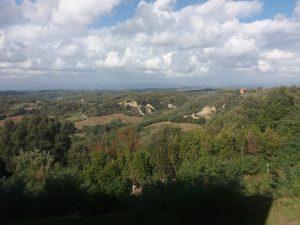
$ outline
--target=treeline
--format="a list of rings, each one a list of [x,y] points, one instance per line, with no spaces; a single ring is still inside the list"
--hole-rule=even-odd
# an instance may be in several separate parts
[[[77,120],[84,115],[89,117],[96,116],[106,115],[114,113],[123,113],[127,115],[133,115],[140,116],[140,113],[134,108],[120,106],[117,102],[130,101],[135,101],[140,105],[151,104],[156,110],[151,114],[147,114],[146,122],[168,120],[175,122],[192,122],[203,123],[203,120],[184,119],[183,115],[197,112],[207,105],[220,106],[225,103],[230,107],[238,102],[240,98],[237,90],[226,91],[222,90],[211,90],[183,91],[167,89],[168,90],[159,90],[151,91],[147,90],[123,91],[53,91],[25,92],[0,92],[0,120],[5,118],[5,116],[12,116],[34,114],[44,114],[58,117],[62,119],[69,118]],[[177,108],[172,110],[168,109],[168,104],[173,104]]]
[[[180,129],[170,126],[152,129],[128,126],[119,121],[114,121],[110,124],[85,128],[84,132],[79,134],[72,123],[62,121],[57,118],[44,115],[35,115],[24,117],[20,123],[7,122],[0,134],[0,217],[2,221],[59,216],[80,215],[84,216],[103,215],[125,212],[182,215],[198,215],[225,213],[236,213],[236,209],[242,210],[246,203],[245,199],[264,195],[260,199],[300,195],[300,119],[298,100],[285,88],[279,88],[268,92],[264,95],[250,95],[244,98],[241,103],[224,113],[217,115],[196,131],[184,133]],[[133,184],[137,189],[132,190]]]

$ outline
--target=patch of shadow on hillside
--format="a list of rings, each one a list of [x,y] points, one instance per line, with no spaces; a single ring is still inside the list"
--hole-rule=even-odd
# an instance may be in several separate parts
[[[142,220],[136,221],[136,224],[172,225],[215,224],[227,224],[229,225],[248,224],[265,225],[268,217],[270,209],[272,205],[272,198],[264,196],[244,196],[241,192],[240,187],[234,183],[229,183],[225,185],[201,185],[193,183],[184,183],[175,182],[168,184],[164,184],[158,183],[145,188],[143,195],[138,198],[135,203],[137,215],[141,215]],[[142,216],[145,212],[151,215],[152,220],[146,216]]]
[[[28,197],[21,195],[18,197],[15,191],[8,195],[1,197],[1,219],[7,222],[26,220],[15,224],[47,224],[56,225],[60,224],[69,225],[99,225],[103,224],[108,225],[193,225],[204,224],[215,225],[219,224],[226,225],[246,225],[250,224],[261,225],[265,225],[272,203],[272,198],[261,196],[254,196],[248,197],[243,195],[238,183],[230,182],[221,185],[219,184],[209,185],[192,181],[178,182],[176,181],[165,183],[158,182],[144,187],[143,192],[140,196],[130,196],[116,197],[87,193],[83,190],[78,190],[74,184],[70,180],[67,184],[63,183],[60,187],[57,182],[54,183],[55,187],[50,186],[48,191],[44,192],[42,196]],[[54,219],[46,219],[50,217],[61,217]]]

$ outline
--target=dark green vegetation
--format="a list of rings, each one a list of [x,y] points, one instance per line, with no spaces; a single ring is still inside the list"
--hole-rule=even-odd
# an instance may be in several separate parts
[[[244,95],[235,90],[216,90],[194,91],[165,90],[118,92],[30,92],[20,93],[12,92],[0,94],[0,113],[3,118],[19,115],[24,115],[20,122],[6,121],[0,131],[0,222],[27,220],[36,220],[51,217],[86,217],[99,216],[92,219],[81,219],[49,220],[36,224],[164,224],[197,224],[201,221],[208,224],[264,224],[273,200],[284,198],[299,198],[300,190],[300,87],[286,87],[263,90],[251,90]],[[139,115],[138,109],[118,104],[125,101],[136,101],[144,111],[143,121],[138,124],[127,124],[115,119],[108,124],[85,127],[79,132],[75,127],[72,121],[83,120],[87,117],[123,113],[127,115]],[[194,131],[185,132],[176,126],[147,127],[151,124],[162,121],[194,123],[203,125]],[[201,111],[206,106],[215,107],[216,111],[210,117],[194,119],[188,115]],[[150,113],[143,109],[148,103],[156,109]],[[131,194],[133,184],[137,187],[135,194]],[[174,107],[167,107],[171,102]]]

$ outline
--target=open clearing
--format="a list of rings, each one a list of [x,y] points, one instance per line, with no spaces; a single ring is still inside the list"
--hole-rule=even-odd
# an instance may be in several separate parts
[[[152,124],[146,127],[155,128],[160,128],[160,127],[169,125],[178,127],[180,128],[185,132],[191,131],[197,129],[201,127],[201,126],[197,124],[185,123],[175,123],[168,121],[163,121],[165,122],[160,122]]]
[[[75,123],[75,127],[79,129],[81,129],[86,126],[103,125],[107,124],[113,121],[114,120],[120,120],[124,123],[128,124],[138,124],[142,122],[144,120],[140,117],[132,116],[127,116],[123,114],[113,114],[111,115],[102,116],[96,117],[91,117],[86,120],[77,122]]]
[[[276,199],[273,203],[271,208],[266,222],[266,225],[299,225],[300,223],[300,213],[299,215],[300,209],[300,197],[286,197],[284,198]]]
[[[19,116],[6,117],[5,119],[1,120],[0,121],[0,127],[3,127],[6,121],[12,121],[19,122],[22,118],[24,116],[21,115]]]

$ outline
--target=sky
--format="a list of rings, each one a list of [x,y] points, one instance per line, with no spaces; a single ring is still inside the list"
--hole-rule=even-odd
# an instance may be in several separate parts
[[[292,0],[128,0],[0,0],[0,90],[83,89],[97,89],[185,87],[271,86],[288,85],[300,85],[300,1]]]

